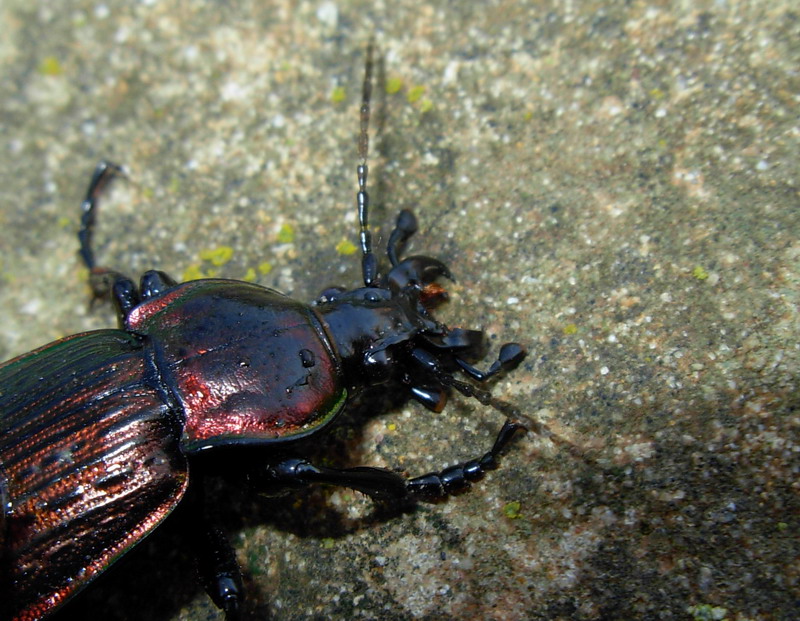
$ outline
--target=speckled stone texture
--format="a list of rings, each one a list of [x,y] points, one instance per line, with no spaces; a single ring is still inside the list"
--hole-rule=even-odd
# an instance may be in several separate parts
[[[250,279],[310,301],[326,285],[359,283],[358,261],[345,242],[355,242],[355,143],[365,43],[374,34],[383,59],[376,92],[370,184],[376,206],[372,221],[384,241],[400,208],[415,208],[422,228],[409,250],[441,257],[458,277],[441,317],[450,324],[486,328],[494,341],[519,340],[531,351],[525,363],[492,388],[581,449],[584,459],[532,433],[515,443],[498,469],[466,495],[399,515],[377,510],[367,499],[346,490],[316,490],[279,500],[220,485],[214,496],[247,575],[247,619],[447,620],[476,619],[797,619],[800,615],[798,546],[800,223],[798,194],[800,15],[792,2],[535,2],[528,0],[317,2],[3,1],[0,11],[0,357],[7,358],[69,333],[114,325],[109,308],[91,309],[74,239],[82,193],[97,160],[108,157],[127,166],[132,182],[118,182],[99,213],[98,252],[103,263],[134,274],[155,266],[182,278],[209,274]],[[439,416],[413,404],[382,405],[368,398],[316,453],[320,462],[385,466],[417,474],[483,453],[503,420],[498,413],[456,397]],[[222,618],[196,583],[178,515],[56,617],[162,621]]]

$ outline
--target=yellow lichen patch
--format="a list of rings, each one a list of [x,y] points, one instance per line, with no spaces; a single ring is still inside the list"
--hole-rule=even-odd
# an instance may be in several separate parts
[[[40,74],[47,76],[57,76],[63,74],[63,69],[58,59],[53,56],[44,57],[38,68]]]
[[[279,231],[277,236],[277,240],[281,243],[292,243],[294,239],[295,232],[293,227],[289,223],[284,223],[281,227]]]
[[[192,264],[187,267],[184,271],[182,277],[183,282],[204,278],[205,276],[199,264]]]
[[[232,258],[234,251],[232,247],[228,246],[221,246],[211,249],[203,250],[198,254],[203,261],[208,261],[213,265],[218,267],[224,265]]]
[[[399,92],[403,87],[403,83],[401,79],[395,77],[393,78],[389,78],[386,83],[385,90],[387,94],[395,94]]]
[[[513,519],[517,519],[522,516],[521,511],[521,503],[518,501],[510,501],[504,505],[503,509],[503,513],[506,518]]]
[[[346,100],[346,90],[340,86],[336,86],[332,91],[330,96],[332,103],[340,103]]]
[[[341,240],[336,246],[336,251],[341,255],[348,256],[353,254],[356,252],[357,248],[353,243],[347,240]]]
[[[424,94],[426,89],[425,86],[419,85],[411,88],[408,92],[407,97],[407,101],[412,104],[413,104],[420,100]]]

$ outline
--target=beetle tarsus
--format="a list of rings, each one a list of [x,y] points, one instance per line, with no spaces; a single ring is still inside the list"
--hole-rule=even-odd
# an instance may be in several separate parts
[[[522,424],[514,420],[507,420],[501,429],[493,445],[492,449],[479,458],[446,468],[439,472],[433,472],[406,480],[406,488],[409,496],[417,499],[431,501],[441,500],[450,495],[458,494],[470,488],[472,483],[482,479],[487,471],[496,469],[498,465],[498,458],[518,431],[526,429]]]

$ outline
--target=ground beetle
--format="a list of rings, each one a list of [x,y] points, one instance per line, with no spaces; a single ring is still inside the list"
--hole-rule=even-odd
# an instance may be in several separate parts
[[[360,117],[357,201],[364,286],[352,290],[328,289],[310,306],[263,287],[241,281],[206,279],[179,284],[160,271],[146,271],[137,288],[128,277],[96,265],[92,245],[96,208],[102,190],[121,168],[105,162],[96,169],[85,197],[79,234],[80,256],[88,268],[94,295],[111,297],[117,305],[121,329],[98,330],[67,337],[0,365],[0,575],[4,618],[25,621],[45,618],[104,571],[112,562],[151,532],[187,494],[190,466],[193,479],[200,478],[195,464],[209,454],[256,452],[260,461],[256,478],[265,488],[290,489],[320,483],[349,487],[379,499],[437,499],[462,490],[496,466],[497,457],[522,425],[517,410],[474,385],[518,364],[526,354],[520,344],[506,343],[487,372],[471,365],[486,353],[483,331],[446,327],[430,314],[447,296],[436,280],[451,274],[442,261],[424,256],[399,257],[400,250],[418,226],[411,211],[402,211],[388,240],[389,272],[380,276],[368,228],[367,157],[373,46],[368,49]],[[508,417],[491,449],[480,458],[412,479],[374,467],[337,469],[317,466],[290,452],[295,440],[322,432],[360,388],[384,384],[406,387],[411,396],[433,411],[442,411],[450,388],[501,411]],[[203,538],[198,566],[206,590],[230,620],[238,618],[243,594],[240,574],[231,547],[203,510],[192,512],[193,527]],[[458,371],[474,382],[455,379]]]

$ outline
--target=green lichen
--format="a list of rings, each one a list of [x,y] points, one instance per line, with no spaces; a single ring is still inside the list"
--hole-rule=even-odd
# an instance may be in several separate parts
[[[248,572],[253,576],[267,574],[267,569],[263,560],[263,556],[259,547],[248,552],[247,557],[247,564]]]
[[[228,246],[220,246],[216,248],[203,250],[199,254],[201,260],[210,262],[213,265],[218,267],[224,265],[232,258],[234,251],[232,247]]]
[[[391,95],[398,93],[402,89],[403,85],[403,81],[398,78],[390,78],[386,83],[385,89],[386,93]]]
[[[43,58],[38,68],[39,73],[46,76],[57,76],[63,74],[63,69],[58,59],[54,56],[48,56]]]
[[[697,279],[702,281],[708,279],[709,273],[701,266],[695,266],[692,271],[692,275]]]
[[[355,245],[351,242],[347,240],[341,240],[336,246],[336,250],[340,255],[347,256],[351,255],[355,253],[357,249]]]
[[[332,103],[336,104],[342,102],[346,100],[346,90],[340,86],[336,86],[332,91],[330,96]]]
[[[273,267],[271,263],[266,260],[258,265],[258,272],[262,275],[268,274],[272,271]]]
[[[200,279],[206,277],[202,270],[200,264],[192,264],[187,267],[184,271],[182,277],[183,282],[190,281]]]
[[[504,505],[503,509],[503,513],[506,518],[511,519],[517,519],[522,516],[521,511],[521,503],[518,501],[510,501]]]
[[[577,325],[573,323],[570,323],[563,327],[563,334],[566,335],[573,335],[577,333],[578,329]]]
[[[284,223],[281,227],[279,231],[277,236],[277,240],[281,243],[292,243],[294,239],[295,232],[293,227],[289,223]]]
[[[407,97],[407,101],[412,104],[413,104],[420,100],[423,96],[426,90],[425,86],[419,85],[411,88],[408,92]]]
[[[242,278],[243,281],[249,282],[253,282],[256,280],[257,276],[255,269],[251,267],[249,267],[246,272],[244,276]]]

